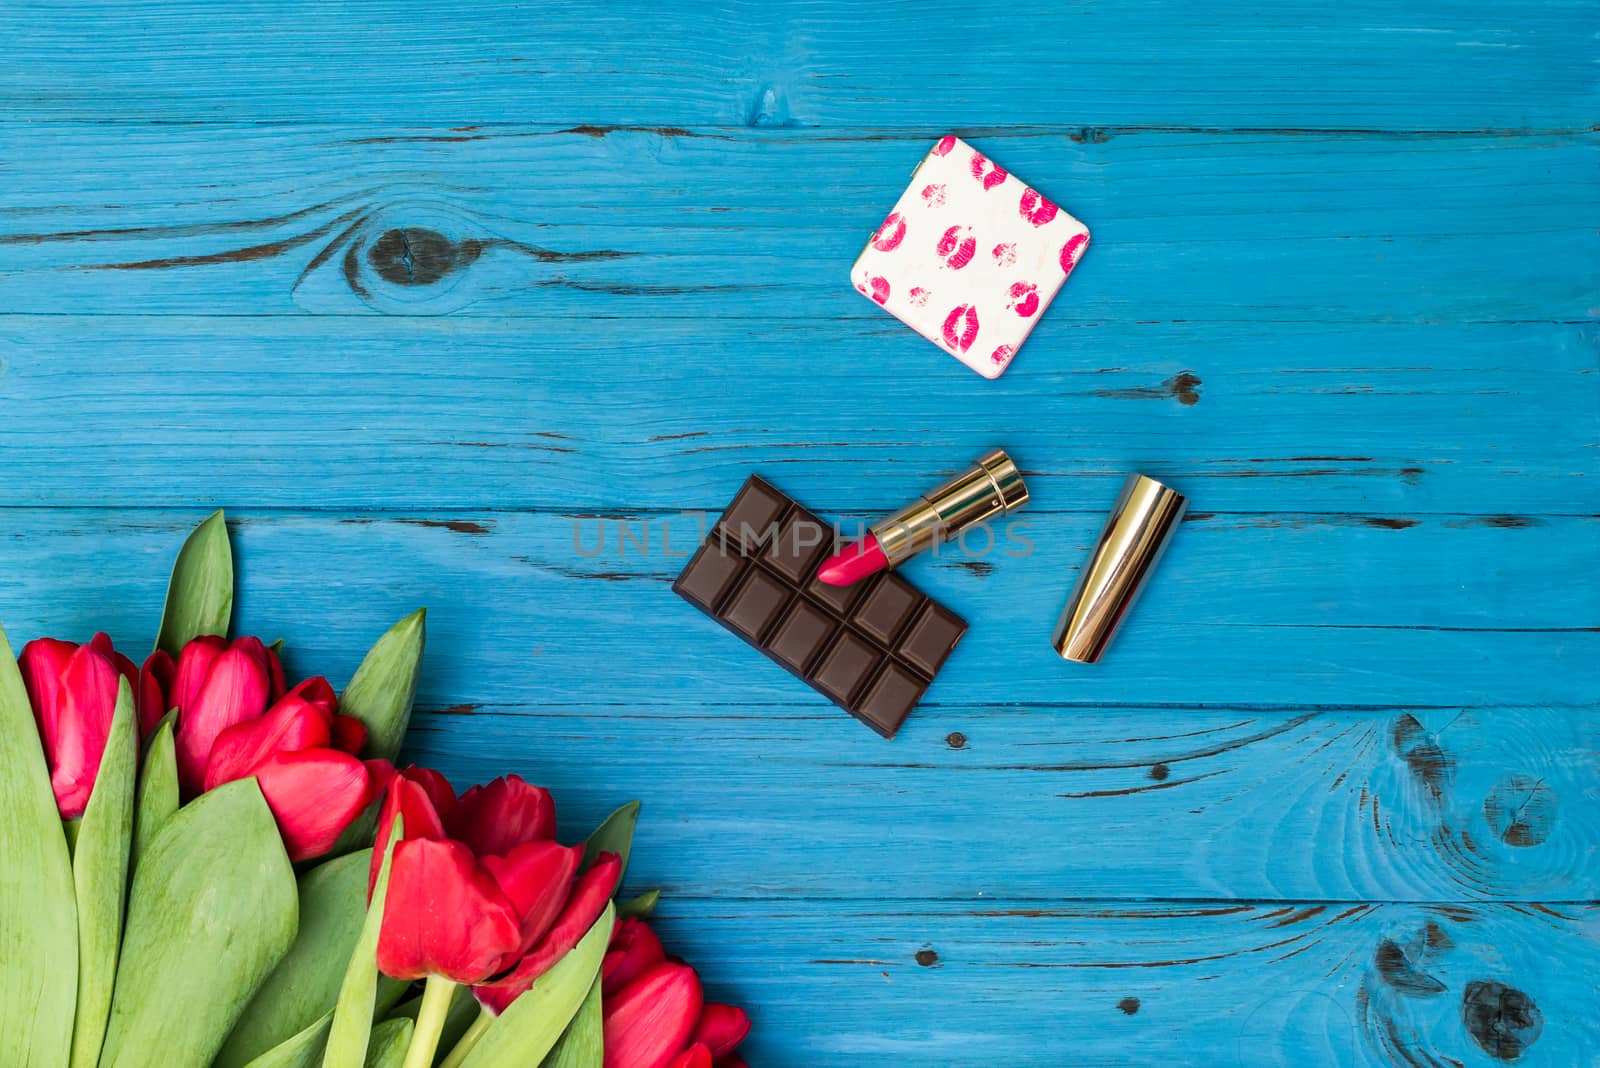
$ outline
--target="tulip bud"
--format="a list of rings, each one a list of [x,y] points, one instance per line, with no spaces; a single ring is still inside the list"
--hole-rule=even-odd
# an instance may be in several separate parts
[[[156,728],[169,709],[168,695],[172,693],[177,669],[176,662],[165,650],[158,649],[149,656],[140,671],[137,695],[139,721],[141,738],[147,738]]]
[[[718,1003],[705,1003],[693,1037],[694,1041],[706,1045],[714,1058],[721,1058],[730,1053],[748,1036],[751,1026],[748,1015],[739,1007]]]
[[[602,992],[606,998],[612,997],[647,971],[666,959],[665,952],[659,939],[644,920],[634,917],[625,917],[617,923],[612,934],[611,947],[604,957],[602,965]]]
[[[693,969],[687,965],[668,962],[657,965],[605,1005],[603,1068],[665,1068],[688,1044],[700,1015],[702,995],[699,979]]]
[[[17,662],[33,709],[59,812],[64,820],[81,818],[92,793],[115,712],[119,676],[126,675],[132,685],[137,679],[132,663],[115,652],[107,635],[99,634],[83,646],[53,639],[38,639],[25,646]]]
[[[696,1043],[680,1053],[669,1063],[668,1068],[713,1068],[713,1059],[710,1051],[704,1044]]]
[[[204,786],[206,767],[212,747],[218,736],[229,727],[260,717],[267,708],[273,691],[275,657],[254,637],[238,638],[220,650],[215,647],[219,639],[202,637],[191,642],[181,650],[174,687],[174,705],[179,709],[176,745],[180,781],[189,797],[199,794]]]

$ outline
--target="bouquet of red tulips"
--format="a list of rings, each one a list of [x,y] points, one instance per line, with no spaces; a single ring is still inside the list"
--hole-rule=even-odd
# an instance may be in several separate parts
[[[613,813],[583,844],[561,845],[551,794],[512,775],[459,793],[435,770],[395,767],[409,718],[425,639],[422,610],[399,621],[373,646],[341,694],[320,676],[288,685],[277,650],[253,637],[228,638],[233,598],[232,554],[221,512],[191,533],[174,567],[155,651],[138,667],[100,633],[82,645],[41,637],[16,656],[0,630],[0,1063],[33,1068],[391,1068],[535,1066],[614,1068],[743,1068],[735,1049],[750,1027],[741,1009],[705,1001],[694,969],[667,955],[645,920],[656,904],[656,892],[617,902],[639,806],[632,802]]]

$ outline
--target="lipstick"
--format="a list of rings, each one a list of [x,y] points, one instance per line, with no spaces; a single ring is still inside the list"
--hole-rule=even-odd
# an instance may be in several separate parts
[[[996,449],[979,458],[971,467],[890,516],[870,526],[864,538],[824,561],[816,573],[819,580],[829,585],[848,586],[882,570],[895,567],[904,560],[935,545],[960,536],[965,530],[1022,506],[1028,499],[1028,491],[1016,465],[1003,450]]]

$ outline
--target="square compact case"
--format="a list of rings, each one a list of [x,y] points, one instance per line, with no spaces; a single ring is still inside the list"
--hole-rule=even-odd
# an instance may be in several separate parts
[[[909,186],[856,260],[851,277],[856,289],[986,378],[996,378],[1004,371],[1088,246],[1089,231],[1081,222],[961,140],[948,135],[938,142],[914,172]]]

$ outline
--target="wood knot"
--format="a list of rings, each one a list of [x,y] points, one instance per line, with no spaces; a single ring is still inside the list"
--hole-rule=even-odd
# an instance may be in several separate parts
[[[1492,1057],[1505,1061],[1516,1060],[1542,1033],[1542,1014],[1533,1000],[1524,992],[1495,981],[1474,980],[1468,983],[1463,993],[1462,1006],[1463,1021],[1468,1032],[1479,1046]]]
[[[1170,771],[1168,767],[1165,763],[1159,763],[1150,768],[1149,777],[1157,781],[1164,781],[1169,777]]]
[[[1540,845],[1547,840],[1557,815],[1558,803],[1556,793],[1541,780],[1524,774],[1514,774],[1501,779],[1486,796],[1483,807],[1488,824],[1500,840],[1513,847],[1528,847]]]
[[[1124,1014],[1130,1016],[1136,1014],[1139,1010],[1141,1006],[1140,1000],[1136,997],[1130,997],[1122,998],[1117,1004],[1117,1008],[1121,1010]]]
[[[1196,375],[1186,370],[1166,380],[1163,384],[1167,391],[1184,406],[1192,406],[1198,403],[1200,396],[1198,388],[1202,383]]]
[[[1455,759],[1442,748],[1435,734],[1427,730],[1412,713],[1404,713],[1394,720],[1391,730],[1391,739],[1394,750],[1406,764],[1415,778],[1435,800],[1440,800],[1452,777],[1456,766]]]
[[[939,960],[938,954],[931,948],[925,948],[916,952],[914,959],[919,966],[927,967],[931,967],[937,964]]]
[[[967,743],[966,737],[963,733],[956,731],[948,734],[945,740],[950,749],[956,750],[963,749]]]
[[[380,277],[393,284],[404,286],[425,286],[435,284],[452,272],[475,262],[482,252],[482,243],[473,239],[455,241],[435,230],[417,227],[387,229],[373,241],[367,252],[367,261]]]

